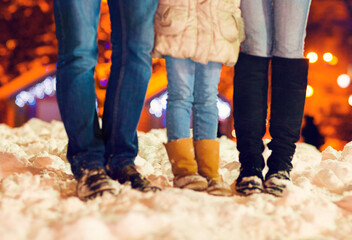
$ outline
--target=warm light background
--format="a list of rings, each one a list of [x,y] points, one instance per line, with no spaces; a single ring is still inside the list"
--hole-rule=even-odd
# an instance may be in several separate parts
[[[313,0],[307,29],[306,48],[305,56],[310,52],[309,93],[307,97],[305,114],[312,116],[325,138],[325,144],[321,147],[321,151],[328,146],[341,150],[346,143],[352,140],[352,84],[347,81],[352,75],[352,61],[351,57],[352,49],[352,1],[346,0]],[[53,19],[52,0],[3,0],[0,4],[0,120],[14,126],[16,116],[14,113],[18,111],[11,102],[7,93],[17,88],[21,88],[21,84],[31,78],[35,78],[52,68],[57,60],[57,42],[55,36],[55,25]],[[99,57],[95,75],[99,108],[102,115],[105,90],[109,75],[111,51],[110,36],[110,22],[107,3],[103,0],[101,7],[101,17],[98,32]],[[149,85],[146,100],[165,89],[167,83],[164,60],[153,59],[153,74]],[[232,87],[233,69],[224,66],[218,91],[231,102],[233,91]],[[148,131],[152,125],[147,110],[143,109],[139,130]],[[343,88],[338,85],[337,79],[341,74],[346,74],[341,78],[339,83]],[[232,129],[226,128],[230,136]],[[267,133],[266,137],[270,137]]]

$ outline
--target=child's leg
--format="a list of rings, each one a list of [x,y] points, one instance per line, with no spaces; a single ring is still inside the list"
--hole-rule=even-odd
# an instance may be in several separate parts
[[[219,142],[215,140],[218,126],[218,115],[217,102],[218,86],[222,64],[220,63],[209,62],[207,65],[196,63],[193,108],[193,134],[196,160],[198,164],[198,170],[199,174],[207,179],[209,184],[208,193],[215,195],[223,195],[228,196],[233,194],[228,184],[223,183],[218,171],[219,167]]]
[[[218,90],[218,86],[220,79],[220,75],[222,64],[220,63],[210,62],[206,65],[196,63],[195,73],[194,94],[193,93],[194,99],[192,110],[193,110],[193,137],[195,141],[203,139],[215,139],[217,135],[218,119],[217,98]]]
[[[167,56],[165,58],[166,62],[168,85],[168,94],[166,116],[166,122],[168,141],[171,142],[171,141],[183,138],[190,138],[190,125],[191,111],[193,100],[193,96],[195,69],[195,64],[192,60],[188,59],[180,59]]]
[[[195,67],[195,63],[188,59],[179,59],[167,56],[165,57],[167,70],[168,84],[168,94],[166,118],[167,131],[168,141],[165,145],[172,168],[174,176],[174,187],[185,188],[196,190],[203,190],[207,188],[207,181],[197,173],[197,165],[195,158],[193,143],[192,139],[190,137],[190,121],[193,98]]]

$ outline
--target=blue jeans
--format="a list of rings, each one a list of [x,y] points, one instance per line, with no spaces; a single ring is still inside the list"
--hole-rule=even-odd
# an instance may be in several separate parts
[[[263,57],[270,57],[274,56],[286,58],[302,58],[304,49],[304,41],[306,33],[306,27],[311,0],[243,0],[241,3],[241,9],[245,27],[245,39],[241,46],[241,51],[248,54]]]
[[[167,136],[169,142],[177,139],[190,137],[190,125],[191,115],[193,111],[193,140],[210,139],[215,139],[217,135],[218,117],[217,101],[218,85],[220,79],[221,63],[210,62],[206,65],[195,62],[189,59],[181,59],[165,56],[166,63],[168,84],[168,94],[166,118]]]
[[[154,17],[158,4],[158,0],[141,0],[108,0],[112,28],[111,39],[113,51],[111,71],[105,100],[103,120],[103,131],[106,148],[105,156],[107,160],[111,174],[119,170],[128,165],[134,164],[134,160],[138,153],[138,142],[136,130],[144,103],[145,96],[152,70],[151,67],[152,61],[151,54],[154,44]]]
[[[97,62],[98,51],[97,44],[97,29],[100,12],[101,0],[54,0],[54,11],[57,37],[59,44],[57,71],[57,99],[62,119],[69,139],[67,157],[75,177],[79,178],[83,170],[98,167],[104,167],[108,159],[113,170],[122,168],[133,163],[134,159],[138,152],[136,129],[139,119],[147,86],[151,73],[151,61],[150,52],[153,46],[153,23],[154,15],[158,2],[157,0],[145,0],[142,5],[138,0],[125,1],[121,0],[109,1],[109,7],[111,14],[113,51],[111,73],[106,98],[103,121],[103,131],[100,129],[96,109],[96,99],[94,75],[94,69]]]

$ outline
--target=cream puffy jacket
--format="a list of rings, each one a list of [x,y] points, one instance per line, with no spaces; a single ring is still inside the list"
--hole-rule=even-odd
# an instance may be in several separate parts
[[[239,8],[240,0],[159,0],[158,8],[155,17],[155,45],[152,53],[153,57],[160,57],[167,55],[177,58],[190,58],[194,61],[199,63],[206,64],[210,61],[215,62],[220,62],[231,67],[236,63],[239,51],[240,42],[244,39],[244,32],[240,9]]]

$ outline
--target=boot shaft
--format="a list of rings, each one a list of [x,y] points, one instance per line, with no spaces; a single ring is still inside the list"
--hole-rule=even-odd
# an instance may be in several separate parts
[[[255,56],[243,53],[240,53],[238,61],[235,67],[234,86],[234,100],[233,104],[234,108],[234,125],[236,133],[237,143],[237,148],[240,153],[240,163],[246,165],[253,165],[256,167],[260,168],[264,167],[264,162],[261,155],[264,149],[262,139],[266,131],[267,104],[268,88],[268,71],[270,58]]]
[[[274,142],[277,141],[291,146],[300,139],[300,132],[304,109],[306,93],[308,69],[308,59],[290,59],[275,57],[272,58],[272,88],[271,107],[270,126],[269,130]],[[291,147],[287,146],[285,147],[289,148]]]
[[[195,153],[196,159],[198,166],[198,173],[209,180],[212,179],[221,181],[220,180],[220,176],[218,171],[219,167],[219,162],[220,158],[219,151],[219,142],[215,140],[211,139],[201,139],[203,140],[194,141]]]
[[[169,142],[164,144],[172,167],[172,171],[175,177],[181,176],[192,175],[197,174],[197,163],[196,163],[194,150],[193,141],[191,138],[184,138]]]
[[[233,98],[234,108],[235,125],[236,124],[236,120],[241,121],[243,118],[250,121],[265,122],[267,114],[267,103],[268,81],[268,71],[270,58],[253,56],[248,54],[240,53],[235,69],[234,82],[234,94]]]
[[[278,170],[283,170],[292,168],[291,160],[295,150],[295,144],[300,138],[300,132],[304,109],[306,93],[308,69],[308,59],[291,59],[276,57],[272,57],[272,88],[271,107],[270,126],[269,130],[273,140],[267,146],[273,151],[268,161],[269,168],[278,168]]]

